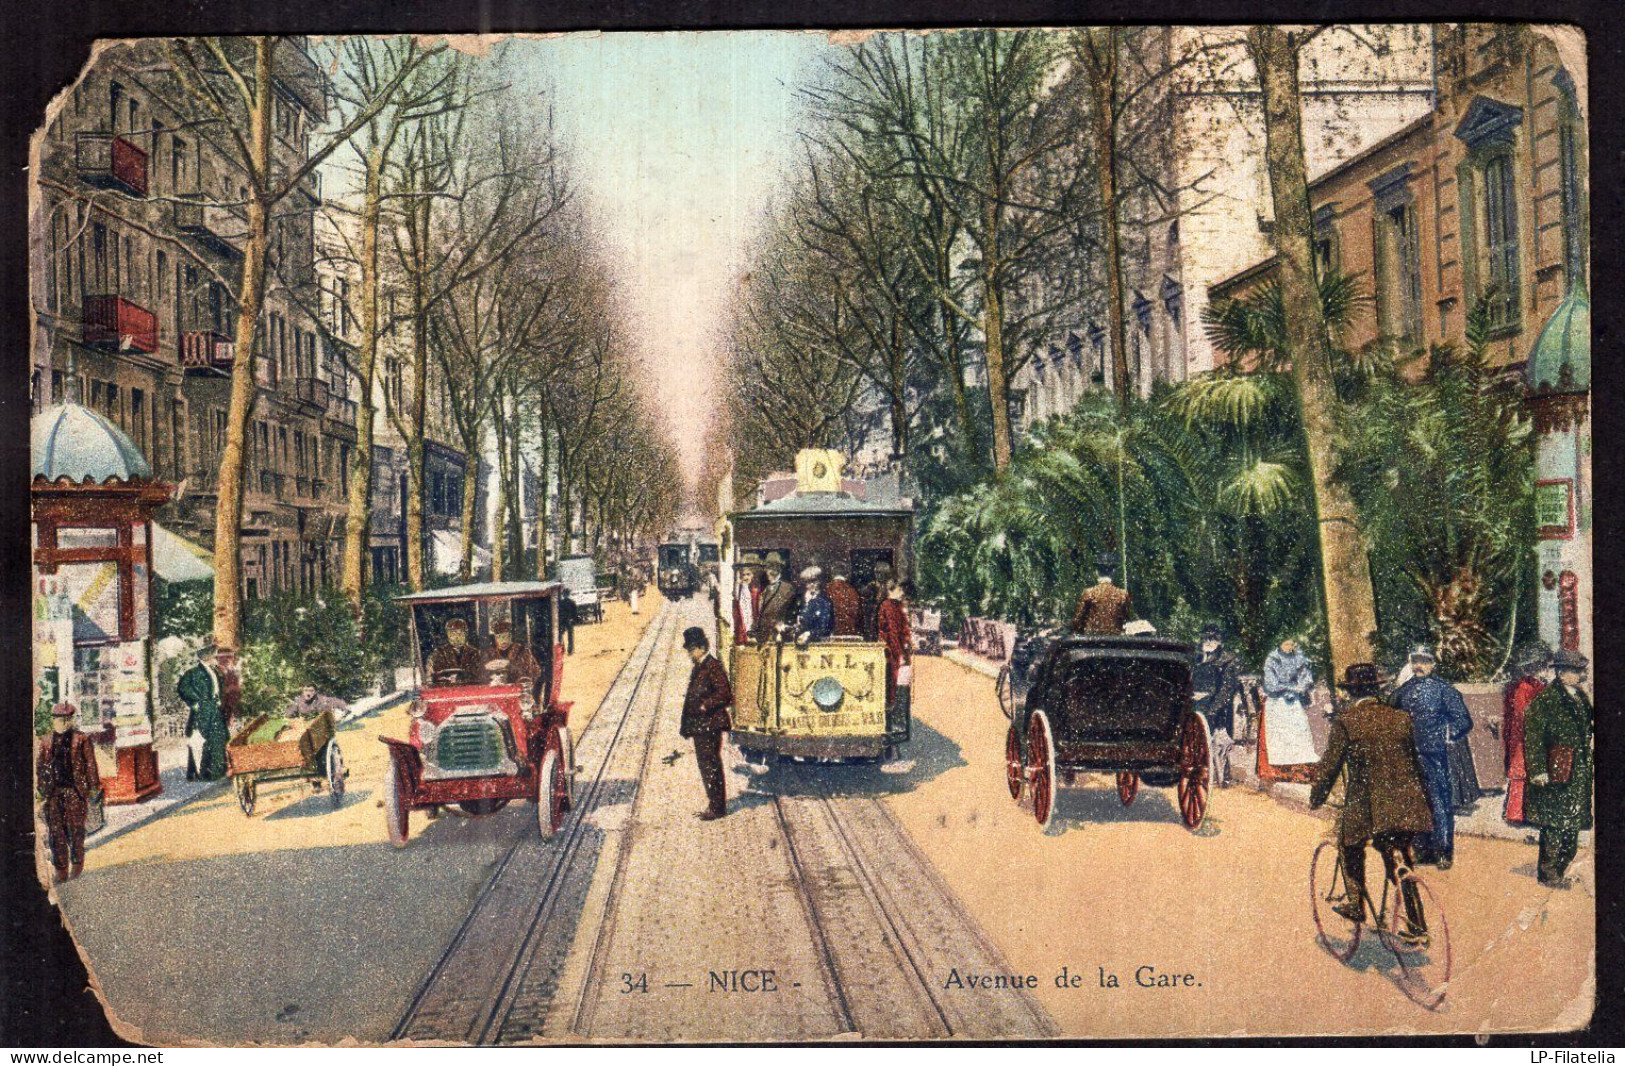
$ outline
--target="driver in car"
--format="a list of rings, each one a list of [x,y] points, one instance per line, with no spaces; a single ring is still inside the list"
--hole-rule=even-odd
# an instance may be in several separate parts
[[[431,678],[439,679],[442,674],[455,672],[461,676],[444,679],[459,684],[477,684],[484,679],[483,658],[479,650],[468,642],[469,624],[464,619],[454,618],[445,623],[446,642],[435,649],[430,661],[429,671]]]
[[[484,653],[483,669],[491,684],[507,683],[514,684],[525,682],[533,685],[541,678],[541,668],[536,658],[526,645],[513,642],[511,622],[499,621],[492,626],[493,644]]]

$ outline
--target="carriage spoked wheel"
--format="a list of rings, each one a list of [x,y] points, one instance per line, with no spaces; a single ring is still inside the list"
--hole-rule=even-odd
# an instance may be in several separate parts
[[[325,775],[329,790],[331,804],[335,809],[342,805],[345,792],[347,771],[339,745],[331,740],[326,747],[325,767]]]
[[[1022,760],[1019,731],[1013,722],[1007,731],[1006,752],[1007,776],[1007,785],[1012,799],[1019,803],[1025,781],[1025,772]]]
[[[1124,807],[1131,806],[1137,795],[1139,783],[1139,777],[1136,772],[1128,771],[1119,771],[1116,775],[1117,796]]]
[[[389,840],[396,848],[404,848],[409,836],[409,809],[405,797],[405,786],[401,780],[402,772],[398,765],[396,757],[392,755],[389,770],[385,777],[384,807]]]
[[[1029,775],[1034,816],[1040,826],[1048,828],[1053,812],[1056,776],[1053,735],[1044,711],[1036,711],[1032,717],[1028,727]]]
[[[1205,717],[1198,712],[1193,712],[1184,722],[1181,730],[1177,793],[1182,820],[1188,829],[1196,830],[1202,823],[1207,810],[1211,777],[1211,750],[1209,729]]]
[[[1343,871],[1339,846],[1334,840],[1320,842],[1313,855],[1309,883],[1313,919],[1319,944],[1338,961],[1347,962],[1359,948],[1363,923],[1351,921],[1331,908],[1347,899],[1348,887]]]
[[[234,778],[236,797],[245,816],[252,816],[256,807],[257,797],[257,783],[255,777],[245,774]]]
[[[1445,997],[1452,970],[1452,954],[1448,924],[1444,913],[1430,887],[1411,871],[1401,874],[1398,891],[1387,885],[1383,922],[1377,927],[1379,939],[1394,955],[1398,963],[1396,982],[1407,997],[1429,1010],[1437,1009]],[[1427,929],[1426,935],[1420,938],[1405,936],[1406,916],[1403,898],[1405,886],[1413,886],[1420,899]]]
[[[569,785],[558,745],[549,746],[543,759],[538,777],[538,826],[543,840],[550,839],[562,828],[569,805]]]

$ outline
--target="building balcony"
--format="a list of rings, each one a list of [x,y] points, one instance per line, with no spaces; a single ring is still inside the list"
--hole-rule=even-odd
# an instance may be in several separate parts
[[[190,331],[181,333],[181,364],[186,373],[197,375],[214,374],[230,375],[235,362],[235,345],[233,341],[221,334],[211,331]]]
[[[243,254],[242,242],[246,234],[247,221],[238,209],[220,204],[201,194],[190,194],[177,200],[173,205],[174,226],[214,252],[239,259]]]
[[[325,380],[309,377],[300,377],[293,380],[295,398],[301,403],[319,410],[324,409],[328,404],[328,384]]]
[[[262,494],[280,498],[286,481],[286,476],[280,473],[261,470],[258,476],[258,484],[259,490]]]
[[[154,313],[117,294],[85,295],[82,311],[84,344],[110,351],[133,351],[153,354],[158,348],[158,322]]]
[[[354,427],[356,423],[358,407],[356,401],[330,394],[328,400],[326,411],[329,419],[342,425]]]
[[[79,132],[76,137],[76,164],[81,180],[98,187],[116,189],[141,197],[147,196],[148,187],[148,153],[129,140],[109,133],[93,132]]]

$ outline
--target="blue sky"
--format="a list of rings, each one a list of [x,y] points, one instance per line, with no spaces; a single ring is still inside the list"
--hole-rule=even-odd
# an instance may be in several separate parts
[[[508,60],[526,71],[524,91],[550,101],[582,190],[596,211],[618,261],[634,329],[650,365],[652,382],[669,415],[691,473],[718,384],[713,377],[717,332],[743,252],[797,144],[798,87],[835,49],[821,33],[777,32],[588,33],[512,42]]]

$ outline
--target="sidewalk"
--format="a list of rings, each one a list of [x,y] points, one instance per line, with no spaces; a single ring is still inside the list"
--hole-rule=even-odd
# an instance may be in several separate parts
[[[86,848],[92,850],[216,791],[231,786],[229,777],[211,781],[185,779],[188,749],[184,742],[157,748],[162,792],[147,802],[107,807],[104,827],[87,837]],[[408,689],[385,695],[365,697],[350,704],[337,718],[342,723],[355,722],[406,702],[412,694]]]

